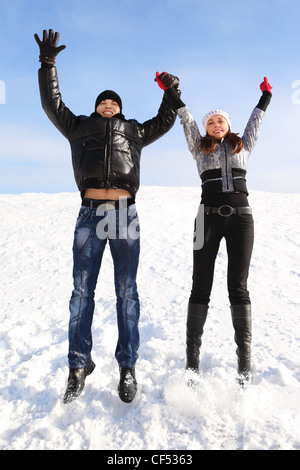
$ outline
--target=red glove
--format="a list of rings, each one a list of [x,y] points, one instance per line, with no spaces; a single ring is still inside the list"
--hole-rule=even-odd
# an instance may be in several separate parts
[[[273,87],[269,84],[267,77],[264,77],[264,81],[260,84],[260,88],[262,92],[267,91],[271,93],[272,95],[272,91],[271,91]]]
[[[156,72],[156,76],[155,80],[158,84],[160,88],[164,90],[172,88],[178,89],[179,85],[180,82],[178,77],[173,75],[166,72],[161,72],[163,73]]]
[[[160,79],[161,78],[159,78],[161,74],[157,71],[156,73],[156,77],[155,80],[160,88],[164,90],[168,89],[167,88]],[[166,74],[166,72],[162,72],[162,74]]]

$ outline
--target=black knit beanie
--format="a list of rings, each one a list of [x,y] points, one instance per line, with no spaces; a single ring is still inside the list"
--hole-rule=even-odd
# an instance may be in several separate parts
[[[109,99],[113,100],[117,102],[120,108],[120,112],[122,112],[122,102],[120,97],[118,94],[111,90],[106,90],[99,94],[98,96],[95,103],[95,112],[100,102],[101,102],[107,99]]]

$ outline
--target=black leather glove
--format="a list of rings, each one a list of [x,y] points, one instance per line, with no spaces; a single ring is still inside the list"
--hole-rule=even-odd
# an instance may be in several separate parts
[[[59,52],[60,52],[67,47],[64,45],[57,47],[58,42],[60,34],[57,31],[54,35],[54,31],[51,29],[49,29],[49,34],[47,37],[47,30],[43,30],[43,38],[42,42],[37,34],[33,35],[40,49],[40,54],[39,58],[40,62],[45,63],[49,65],[55,65],[55,59]]]
[[[155,81],[157,82],[158,86],[164,90],[171,88],[178,88],[179,86],[179,78],[166,72],[161,72],[163,73],[156,72],[156,76]]]
[[[185,103],[181,100],[180,95],[181,97],[181,92],[178,88],[172,87],[167,89],[166,88],[165,92],[172,104],[172,108],[175,110],[185,106]]]

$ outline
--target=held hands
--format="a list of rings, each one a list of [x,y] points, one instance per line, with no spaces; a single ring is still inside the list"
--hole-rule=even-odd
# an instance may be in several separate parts
[[[168,89],[169,88],[178,88],[179,86],[179,78],[166,72],[161,72],[163,73],[156,72],[156,76],[155,80],[160,88],[164,90]]]
[[[172,106],[175,111],[180,108],[185,106],[180,97],[181,93],[179,89],[179,78],[170,74],[166,72],[161,72],[163,73],[156,72],[156,76],[155,80],[158,84],[158,86],[164,90],[169,89],[168,98],[171,102]]]
[[[59,52],[60,52],[67,47],[64,45],[57,47],[60,35],[57,31],[54,35],[54,31],[51,29],[49,29],[49,34],[47,37],[47,30],[43,30],[43,38],[42,42],[37,34],[33,35],[40,49],[40,54],[39,58],[40,62],[45,63],[51,65],[55,65],[55,59]]]
[[[269,84],[267,77],[264,77],[264,81],[260,84],[260,88],[262,92],[267,91],[271,93],[272,95],[272,91],[271,91],[273,87]]]

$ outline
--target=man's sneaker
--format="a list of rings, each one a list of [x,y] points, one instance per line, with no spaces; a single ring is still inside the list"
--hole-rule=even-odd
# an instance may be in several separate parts
[[[68,404],[77,398],[82,392],[84,388],[85,382],[85,378],[92,373],[95,368],[95,364],[91,361],[90,365],[88,367],[81,369],[70,369],[69,374],[67,388],[63,400],[64,404]]]
[[[135,377],[135,368],[133,367],[131,368],[120,368],[120,381],[118,387],[119,396],[122,401],[128,403],[132,402],[136,394],[137,390],[137,383]]]

